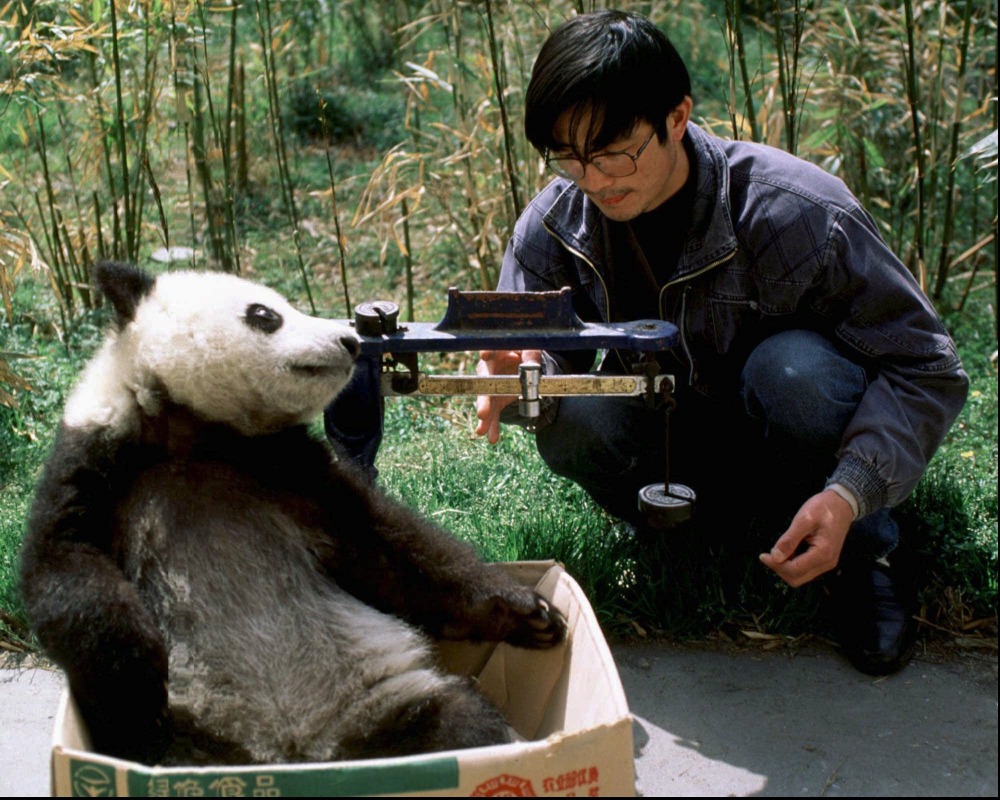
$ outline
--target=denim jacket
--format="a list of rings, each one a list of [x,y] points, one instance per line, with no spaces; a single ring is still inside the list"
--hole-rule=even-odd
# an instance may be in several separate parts
[[[659,293],[660,317],[675,323],[680,332],[678,375],[694,390],[714,399],[736,398],[743,366],[750,352],[767,336],[788,329],[808,329],[827,336],[869,372],[870,384],[842,440],[836,469],[828,481],[846,486],[858,498],[861,516],[902,501],[912,490],[964,404],[969,385],[954,344],[924,293],[878,234],[874,221],[841,181],[813,165],[772,147],[715,138],[689,123],[687,133],[697,158],[697,183],[691,227],[674,274]],[[572,182],[556,178],[532,201],[517,223],[505,255],[498,289],[502,291],[539,291],[573,287],[574,309],[583,321],[611,321],[606,276],[615,263],[644,257],[627,223],[611,222]],[[594,360],[592,354],[547,354],[547,369],[586,370]]]

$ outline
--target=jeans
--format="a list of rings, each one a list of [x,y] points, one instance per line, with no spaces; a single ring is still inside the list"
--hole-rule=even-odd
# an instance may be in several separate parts
[[[688,484],[697,494],[696,512],[701,527],[721,533],[756,530],[766,539],[759,544],[766,549],[779,537],[803,502],[822,490],[834,467],[842,436],[869,383],[864,368],[845,357],[829,339],[810,331],[791,330],[771,336],[753,350],[742,371],[739,397],[730,402],[712,401],[689,390],[676,392],[677,406],[669,415],[670,481]],[[643,400],[602,397],[568,397],[561,400],[556,419],[537,433],[538,453],[553,471],[578,483],[609,513],[641,528],[644,523],[638,510],[637,493],[644,485],[665,481],[665,411],[648,408]],[[843,557],[871,558],[887,555],[898,543],[898,527],[886,508],[854,522]]]

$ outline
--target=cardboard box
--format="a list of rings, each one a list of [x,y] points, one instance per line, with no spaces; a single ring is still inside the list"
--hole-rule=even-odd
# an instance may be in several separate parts
[[[360,795],[459,796],[633,796],[635,792],[632,721],[614,662],[590,605],[577,583],[555,562],[520,562],[505,565],[520,582],[534,586],[567,616],[571,632],[566,645],[547,651],[531,651],[500,644],[442,643],[441,661],[451,671],[479,675],[480,685],[523,740],[512,744],[409,757],[312,764],[214,768],[155,768],[89,753],[87,737],[71,697],[64,693],[57,716],[52,755],[52,788],[54,796],[355,796]]]

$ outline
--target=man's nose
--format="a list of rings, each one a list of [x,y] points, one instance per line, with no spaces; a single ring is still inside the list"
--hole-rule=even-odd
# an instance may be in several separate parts
[[[595,167],[593,164],[586,164],[585,171],[583,177],[576,182],[584,191],[593,192],[599,192],[611,185],[615,179],[606,175]]]

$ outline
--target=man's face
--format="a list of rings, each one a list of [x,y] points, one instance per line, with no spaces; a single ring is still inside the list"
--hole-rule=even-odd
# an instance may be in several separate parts
[[[635,163],[637,169],[634,174],[624,177],[613,177],[603,174],[593,164],[587,163],[585,175],[575,182],[607,217],[616,221],[628,221],[647,211],[653,210],[679,191],[688,177],[689,165],[682,141],[692,104],[689,96],[669,114],[667,120],[667,135],[663,143],[654,135]],[[627,135],[610,143],[602,152],[626,152],[634,156],[650,135],[652,128],[648,123],[642,122]],[[556,141],[565,144],[565,148],[553,149],[550,157],[571,156],[570,147],[571,139],[569,131],[572,114],[572,109],[563,113],[556,121],[553,134]],[[578,124],[576,146],[582,152],[589,119],[586,113]]]

